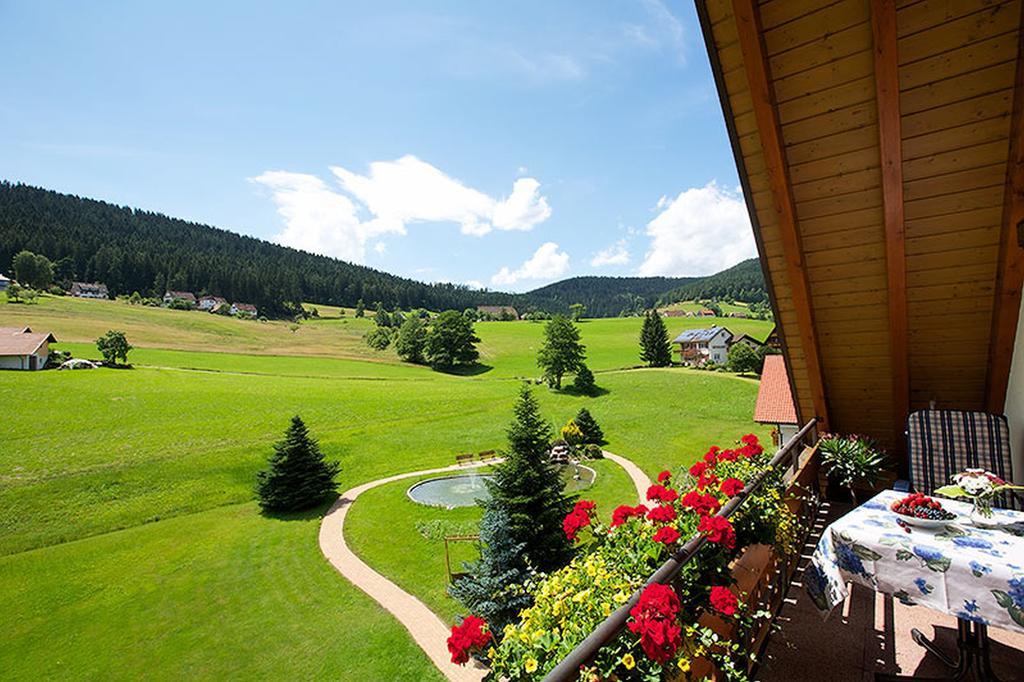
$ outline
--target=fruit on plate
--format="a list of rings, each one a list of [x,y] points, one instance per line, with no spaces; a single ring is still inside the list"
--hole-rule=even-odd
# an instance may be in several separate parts
[[[891,504],[891,510],[900,515],[921,519],[941,521],[955,519],[956,515],[942,508],[941,504],[936,500],[921,493],[915,492]]]

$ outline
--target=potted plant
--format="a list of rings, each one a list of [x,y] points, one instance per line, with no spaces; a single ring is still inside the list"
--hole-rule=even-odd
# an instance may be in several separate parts
[[[964,499],[972,503],[972,509],[970,517],[973,524],[981,526],[993,525],[990,520],[993,515],[992,502],[996,495],[1005,491],[1024,489],[1024,486],[1012,484],[992,473],[979,468],[970,468],[952,477],[952,484],[936,489],[935,493],[946,497]]]
[[[819,443],[819,451],[821,455],[823,468],[830,482],[847,490],[853,503],[858,504],[856,491],[858,487],[871,488],[884,478],[888,462],[886,456],[872,439],[857,435],[846,436],[824,435]]]

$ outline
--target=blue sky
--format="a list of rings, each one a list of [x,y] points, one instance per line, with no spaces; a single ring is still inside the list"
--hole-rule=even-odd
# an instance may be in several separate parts
[[[68,3],[0,0],[0,83],[0,177],[186,218],[429,281],[449,281],[520,291],[573,275],[689,275],[713,273],[755,253],[720,110],[692,3],[649,0],[489,3],[194,2]]]

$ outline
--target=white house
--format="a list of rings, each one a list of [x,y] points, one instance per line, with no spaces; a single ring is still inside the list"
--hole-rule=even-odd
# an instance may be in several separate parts
[[[680,344],[680,355],[683,362],[700,365],[710,361],[719,364],[724,364],[727,360],[729,346],[733,335],[724,327],[713,326],[709,328],[685,330],[673,342]]]
[[[5,291],[10,284],[11,280],[0,273],[0,291]]]
[[[198,309],[206,311],[211,311],[223,304],[227,303],[226,299],[218,296],[206,295],[199,298],[198,303]]]
[[[257,309],[254,305],[245,303],[233,303],[230,309],[230,313],[237,316],[256,317],[257,315]]]
[[[164,304],[169,306],[176,301],[184,302],[193,307],[196,305],[196,298],[194,294],[190,292],[178,291],[170,291],[170,290],[165,293],[163,300]]]
[[[109,299],[109,292],[107,286],[102,283],[95,283],[73,282],[70,291],[70,295],[74,297],[100,299]]]
[[[49,333],[34,333],[27,327],[0,327],[0,369],[25,370],[39,370],[44,368],[49,355],[49,343],[56,342],[55,337]]]

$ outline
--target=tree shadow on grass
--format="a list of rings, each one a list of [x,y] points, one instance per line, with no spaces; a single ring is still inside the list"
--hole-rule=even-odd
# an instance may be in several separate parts
[[[268,520],[283,521],[308,521],[322,518],[337,499],[338,495],[332,494],[325,498],[323,502],[307,509],[292,511],[276,511],[260,510],[260,515]]]
[[[589,391],[581,391],[569,385],[556,392],[577,397],[588,397],[593,398],[602,397],[610,394],[610,390],[599,386],[595,387]]]
[[[493,366],[477,363],[472,365],[461,365],[448,368],[435,370],[441,373],[459,376],[476,376],[484,374],[493,370]]]

